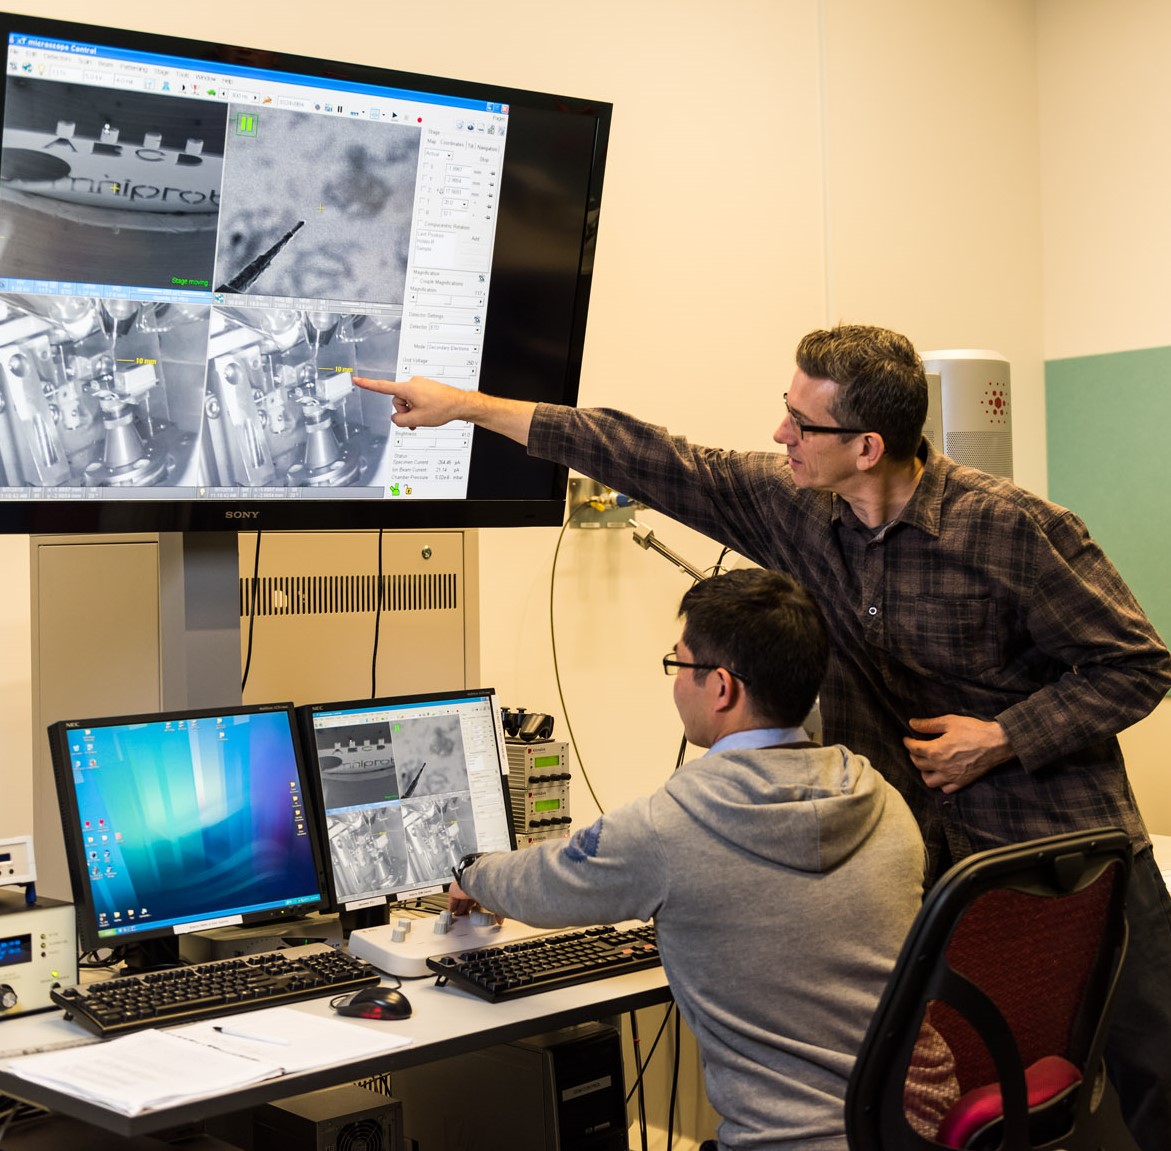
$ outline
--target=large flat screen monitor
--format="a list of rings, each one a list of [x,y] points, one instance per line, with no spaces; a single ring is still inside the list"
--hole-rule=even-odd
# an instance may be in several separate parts
[[[151,957],[168,949],[157,945],[192,931],[291,919],[325,907],[328,899],[314,816],[313,793],[303,765],[295,715],[290,704],[213,711],[200,710],[58,722],[48,729],[82,949],[126,947]]]
[[[306,706],[299,709],[324,821],[331,892],[336,908],[347,911],[380,906],[446,890],[455,864],[468,852],[515,849],[507,785],[508,763],[498,702],[491,689],[472,690]]]
[[[0,50],[4,55],[0,141],[0,530],[24,532],[482,526],[561,522],[566,470],[528,457],[521,447],[463,424],[412,431],[392,426],[390,398],[355,389],[351,377],[429,375],[468,389],[572,405],[577,397],[611,108],[602,102],[217,44],[0,13]]]

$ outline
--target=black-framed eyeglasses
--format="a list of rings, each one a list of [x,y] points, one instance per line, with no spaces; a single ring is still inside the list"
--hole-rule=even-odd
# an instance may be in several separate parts
[[[687,668],[697,670],[718,670],[721,666],[731,675],[747,685],[750,681],[744,676],[730,668],[724,667],[724,665],[712,665],[681,661],[675,657],[675,653],[672,649],[663,657],[662,662],[664,673],[668,676],[675,676],[679,668]]]
[[[838,426],[815,425],[803,421],[792,411],[785,392],[783,400],[789,418],[798,431],[799,437],[803,439],[805,435],[820,433],[827,434],[832,433],[836,434],[855,435],[866,434],[870,429],[861,429]]]

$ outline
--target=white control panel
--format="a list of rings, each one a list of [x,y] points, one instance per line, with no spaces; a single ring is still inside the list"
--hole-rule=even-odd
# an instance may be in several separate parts
[[[78,983],[77,947],[74,909],[72,904],[46,899],[28,905],[22,892],[0,889],[0,1020],[31,1012],[54,1008],[49,991],[56,985],[68,986]]]

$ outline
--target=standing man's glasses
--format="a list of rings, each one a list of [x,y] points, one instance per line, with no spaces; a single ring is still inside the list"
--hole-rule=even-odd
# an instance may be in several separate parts
[[[804,422],[792,410],[789,405],[786,392],[782,397],[789,418],[798,431],[799,437],[803,439],[807,434],[830,433],[852,435],[866,434],[869,429],[860,429],[837,426],[816,425]]]

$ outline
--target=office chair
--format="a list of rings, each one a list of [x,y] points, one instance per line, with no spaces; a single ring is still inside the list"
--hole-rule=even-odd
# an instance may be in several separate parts
[[[996,1151],[1137,1151],[1104,1073],[1102,1055],[1114,989],[1126,949],[1125,894],[1132,859],[1127,834],[1114,828],[1047,838],[975,854],[950,869],[925,898],[871,1022],[846,1091],[846,1126],[850,1151],[937,1151],[941,1147]]]

